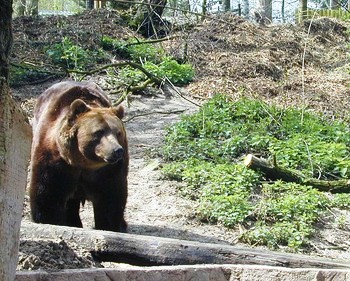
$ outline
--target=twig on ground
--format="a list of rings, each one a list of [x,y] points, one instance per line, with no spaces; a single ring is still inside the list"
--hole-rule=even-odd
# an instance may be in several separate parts
[[[72,69],[74,70],[68,70],[69,73],[73,73],[85,75],[90,75],[101,72],[102,71],[109,68],[114,67],[130,66],[134,68],[138,69],[144,73],[148,78],[149,79],[156,84],[159,85],[162,83],[162,80],[158,78],[151,73],[149,72],[143,67],[139,64],[129,61],[123,61],[121,62],[109,64],[103,66],[92,70],[87,71],[83,71]]]
[[[125,47],[136,45],[146,44],[150,44],[157,43],[161,42],[175,39],[181,37],[179,36],[170,36],[172,37],[167,37],[156,39],[144,41],[139,41],[126,44]]]
[[[201,107],[201,105],[189,99],[180,93],[171,81],[166,77],[165,80],[165,84],[168,84],[176,93],[178,95],[185,100],[197,106],[197,107]]]
[[[176,114],[182,113],[186,110],[177,110],[173,111],[158,111],[148,112],[144,113],[136,114],[132,116],[123,122],[125,123],[130,121],[134,119],[134,118],[146,116],[154,114],[165,114],[163,115]]]

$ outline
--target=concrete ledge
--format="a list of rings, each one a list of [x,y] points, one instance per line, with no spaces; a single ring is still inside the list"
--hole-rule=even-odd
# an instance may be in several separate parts
[[[104,269],[87,269],[65,270],[54,272],[49,272],[39,271],[35,272],[25,271],[18,271],[16,275],[15,281],[111,281],[163,281],[241,281],[272,281],[277,280],[300,281],[309,281],[313,280],[318,281],[335,281],[339,280],[344,281],[350,281],[350,270],[314,269],[296,269],[264,266],[234,265],[204,265],[182,266],[166,266],[144,267],[125,266],[121,265],[121,267]]]

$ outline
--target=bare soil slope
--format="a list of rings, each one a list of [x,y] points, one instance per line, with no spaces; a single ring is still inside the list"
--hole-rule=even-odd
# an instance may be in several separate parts
[[[268,102],[286,105],[306,106],[331,116],[347,116],[350,101],[348,65],[349,65],[347,23],[324,18],[306,23],[302,26],[287,25],[269,26],[259,26],[232,15],[220,15],[206,20],[193,28],[176,32],[177,38],[163,43],[169,53],[180,59],[187,59],[197,68],[196,80],[180,91],[186,98],[201,103],[216,93],[226,93],[235,97],[243,95],[261,98]],[[179,110],[186,114],[198,108],[174,91],[166,94],[162,91],[148,90],[140,95],[131,96],[125,104],[127,110],[126,125],[129,137],[131,158],[129,182],[129,196],[126,214],[130,233],[186,239],[199,241],[235,244],[242,229],[227,229],[221,226],[205,224],[195,219],[195,202],[182,198],[177,193],[177,183],[163,179],[159,168],[162,162],[156,151],[162,144],[165,127],[179,119]],[[133,36],[137,36],[135,32],[125,27],[120,15],[109,11],[99,10],[65,18],[58,17],[38,18],[19,18],[14,21],[14,38],[13,63],[25,62],[40,65],[55,72],[55,68],[50,66],[43,47],[49,43],[57,43],[62,36],[69,36],[81,45],[97,49],[101,34],[123,39]],[[73,240],[63,241],[58,237],[52,241],[35,240],[26,238],[26,234],[21,232],[20,258],[18,269],[50,269],[113,266],[113,264],[94,261],[90,254]],[[350,260],[350,213],[335,210],[334,214],[320,223],[318,233],[312,242],[313,247],[304,251],[309,254]],[[13,94],[21,104],[30,119],[37,96],[59,78],[53,75],[50,80],[43,83],[23,82],[13,85]],[[84,227],[93,227],[92,208],[88,203],[81,211]],[[87,77],[104,87],[108,88],[104,80],[104,74]],[[24,209],[23,220],[29,220],[28,197]],[[341,217],[343,221],[341,230],[335,222]]]

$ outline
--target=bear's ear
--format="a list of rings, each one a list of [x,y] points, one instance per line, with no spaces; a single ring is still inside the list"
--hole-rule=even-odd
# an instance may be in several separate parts
[[[84,101],[80,99],[76,99],[70,106],[70,108],[68,116],[68,121],[71,123],[75,121],[78,116],[79,115],[83,113],[87,112],[91,109]]]
[[[125,115],[125,111],[123,106],[119,105],[118,107],[114,107],[113,110],[114,114],[120,119],[122,119]]]

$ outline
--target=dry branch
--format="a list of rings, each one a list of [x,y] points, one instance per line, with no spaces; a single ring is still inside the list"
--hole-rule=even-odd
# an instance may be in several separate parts
[[[164,81],[164,85],[170,87],[167,89],[172,89],[179,97],[191,103],[192,104],[193,104],[198,107],[202,106],[201,105],[186,97],[182,94],[181,93],[170,80],[166,77]]]
[[[319,190],[334,193],[346,193],[350,192],[350,181],[349,179],[329,181],[327,180],[320,180],[312,178],[309,178],[298,172],[297,171],[277,166],[276,164],[272,165],[266,160],[255,156],[251,154],[249,154],[245,157],[244,162],[245,166],[254,170],[262,172],[268,180],[282,180],[286,182],[293,182],[305,185],[308,185]]]
[[[161,42],[175,39],[179,37],[180,36],[172,36],[170,37],[165,37],[151,40],[143,41],[139,41],[125,44],[124,47],[132,46],[135,45],[148,44],[152,44]],[[151,3],[150,5],[152,5]]]
[[[206,243],[150,236],[110,232],[104,231],[38,224],[22,222],[21,232],[23,236],[27,238],[44,239],[62,239],[68,242],[73,240],[83,246],[97,258],[104,261],[125,262],[135,265],[180,265],[203,264],[240,264],[261,265],[278,266],[296,268],[350,268],[349,262],[340,261],[294,254],[284,253],[219,244]]]
[[[169,115],[172,114],[179,114],[184,112],[186,110],[176,110],[172,111],[155,111],[149,112],[138,114],[133,115],[123,122],[125,123],[130,121],[134,119],[134,118],[148,116],[148,115],[157,114]]]
[[[158,85],[162,84],[162,79],[160,79],[155,76],[151,73],[149,72],[139,64],[129,61],[125,61],[121,62],[104,65],[104,66],[91,70],[87,71],[72,70],[68,70],[69,73],[73,73],[85,75],[92,75],[103,71],[109,68],[114,67],[130,66],[134,68],[138,69],[144,73],[147,77],[148,79],[152,80],[152,82]]]

